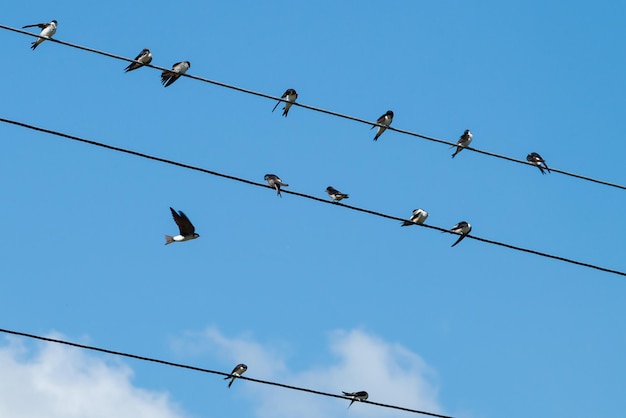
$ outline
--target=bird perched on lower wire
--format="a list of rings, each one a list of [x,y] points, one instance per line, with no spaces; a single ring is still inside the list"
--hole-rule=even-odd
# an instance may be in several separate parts
[[[283,182],[277,175],[273,174],[267,174],[263,177],[268,183],[269,186],[275,188],[277,192],[277,195],[282,198],[281,191],[281,187],[288,187],[289,185]]]
[[[173,65],[171,70],[163,70],[161,77],[161,81],[165,88],[174,83],[181,75],[186,73],[186,72],[190,67],[190,61],[184,61],[182,62],[178,62]]]
[[[38,38],[34,41],[32,43],[31,49],[35,50],[37,47],[39,45],[47,39],[49,39],[56,33],[57,27],[57,20],[53,20],[49,23],[45,23],[35,24],[23,26],[23,28],[37,27],[42,29],[40,33]]]
[[[472,229],[471,225],[467,222],[465,221],[461,221],[451,228],[450,231],[456,234],[460,234],[461,235],[454,244],[451,245],[451,247],[454,247],[470,233]]]
[[[126,72],[132,71],[141,67],[147,64],[150,64],[152,60],[152,55],[149,49],[145,48],[134,58],[134,62],[130,63],[125,69],[125,73]]]
[[[231,379],[228,385],[229,389],[230,388],[236,378],[241,376],[247,369],[247,365],[246,365],[242,363],[235,366],[230,375],[224,378],[224,380]]]
[[[393,111],[389,110],[384,114],[377,119],[376,124],[373,125],[371,129],[373,129],[378,126],[378,130],[373,140],[376,141],[389,126],[392,122],[394,115]]]
[[[288,114],[289,110],[294,102],[295,102],[298,96],[298,95],[295,89],[290,88],[285,91],[281,97],[281,99],[285,99],[285,107],[284,105],[282,116],[286,117]],[[272,112],[276,109],[281,102],[279,100],[273,109]]]
[[[537,166],[540,170],[542,174],[545,174],[544,168],[550,174],[550,170],[547,165],[545,161],[538,153],[534,152],[533,152],[529,154],[528,154],[526,158],[528,162]]]
[[[346,396],[351,398],[351,401],[348,407],[348,408],[356,401],[363,401],[368,399],[368,394],[366,391],[352,392],[348,392],[342,391],[342,393]]]
[[[337,202],[342,201],[340,200],[345,199],[349,198],[349,195],[340,192],[336,189],[331,186],[326,187],[326,191],[332,200],[336,201]]]
[[[452,154],[452,158],[453,158],[466,147],[471,143],[473,136],[469,129],[464,131],[464,132],[457,141],[455,146],[457,147],[456,151]],[[451,148],[454,147],[453,145]]]
[[[400,226],[408,226],[416,224],[423,224],[428,217],[428,212],[420,208],[421,209],[417,209],[413,210],[412,214],[408,221],[404,221],[402,225]]]
[[[199,234],[195,233],[195,228],[191,222],[185,214],[181,210],[177,213],[174,209],[170,207],[173,218],[177,225],[179,229],[179,235],[173,236],[165,235],[165,245],[170,244],[174,242],[181,242],[190,240],[198,238]]]

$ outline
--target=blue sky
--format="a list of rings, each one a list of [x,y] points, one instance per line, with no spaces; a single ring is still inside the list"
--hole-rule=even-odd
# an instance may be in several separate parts
[[[277,197],[273,191],[106,150],[1,123],[0,176],[4,193],[0,307],[1,327],[229,372],[236,363],[247,363],[247,375],[330,392],[368,390],[371,400],[467,418],[547,416],[619,416],[624,409],[626,333],[623,302],[626,283],[622,277],[468,240],[450,249],[455,237],[292,196]],[[301,102],[373,121],[390,108],[395,114],[392,126],[453,141],[467,128],[473,131],[475,147],[522,159],[531,151],[539,152],[552,167],[625,185],[621,132],[626,91],[623,45],[626,5],[618,2],[388,2],[155,2],[148,7],[117,0],[97,4],[67,1],[7,3],[0,23],[14,27],[56,19],[60,25],[54,38],[133,58],[143,47],[152,50],[155,65],[166,67],[184,59],[192,62],[189,73],[277,96],[295,87]],[[32,52],[28,36],[0,30],[5,67],[0,116],[260,182],[266,173],[276,173],[296,191],[323,197],[328,184],[350,195],[349,204],[405,218],[418,206],[431,213],[426,223],[447,228],[464,219],[472,224],[475,235],[624,271],[623,191],[464,151],[452,161],[449,147],[388,130],[376,143],[368,126],[296,107],[283,119],[272,101],[185,78],[164,89],[157,70],[144,68],[125,74],[126,63],[46,41]],[[0,415],[4,417],[133,416],[181,417],[408,416],[369,405],[355,405],[241,381],[230,388],[218,377],[2,336],[0,340]],[[163,246],[163,235],[177,232],[168,207],[186,212],[202,237],[194,242]]]

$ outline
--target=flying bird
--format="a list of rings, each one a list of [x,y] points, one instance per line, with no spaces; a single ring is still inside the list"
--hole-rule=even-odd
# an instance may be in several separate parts
[[[353,393],[342,391],[345,396],[352,398],[352,399],[348,407],[348,408],[356,401],[363,401],[368,399],[368,394],[366,391],[352,392]]]
[[[332,199],[337,202],[342,201],[340,200],[345,199],[349,198],[349,195],[340,192],[336,189],[331,186],[326,187],[326,191],[331,198]]]
[[[35,24],[23,26],[23,28],[38,27],[42,29],[40,33],[38,38],[34,41],[32,43],[31,49],[35,50],[37,47],[39,45],[47,39],[51,38],[55,33],[57,29],[57,20],[53,20],[49,23],[45,23]]]
[[[190,61],[184,61],[180,62],[174,64],[171,70],[166,70],[162,72],[161,79],[162,83],[166,88],[172,84],[183,74],[190,68]]]
[[[528,154],[526,158],[528,162],[537,166],[540,170],[542,174],[545,174],[544,168],[550,174],[550,170],[547,165],[545,161],[538,153],[534,152],[533,152],[529,154]]]
[[[283,113],[282,116],[287,116],[290,109],[292,105],[296,100],[298,96],[298,95],[295,89],[290,88],[285,91],[281,97],[281,99],[285,99],[285,105],[283,109]],[[279,100],[273,109],[272,112],[276,109],[281,102]]]
[[[426,211],[420,208],[421,209],[417,209],[413,210],[412,214],[408,221],[404,221],[402,225],[400,226],[408,226],[416,224],[423,224],[428,217],[430,215]]]
[[[456,150],[452,155],[452,159],[453,158],[466,147],[471,143],[473,136],[469,129],[465,130],[463,134],[461,135],[456,144],[457,149]],[[454,147],[453,145],[451,148]]]
[[[263,177],[268,183],[269,186],[275,188],[277,192],[277,195],[282,198],[281,193],[281,187],[288,187],[289,185],[283,182],[282,181],[279,177],[274,174],[267,174]]]
[[[152,62],[152,55],[149,49],[145,48],[134,58],[135,62],[130,63],[125,69],[125,73],[126,72],[132,71]]]
[[[175,242],[181,242],[190,240],[198,238],[199,234],[195,233],[195,228],[191,222],[185,214],[181,210],[177,213],[174,209],[170,207],[173,218],[177,225],[179,229],[180,234],[175,236],[165,235],[165,245]]]
[[[472,228],[470,224],[469,223],[465,221],[461,221],[451,228],[450,231],[454,233],[459,234],[461,235],[454,244],[451,245],[451,247],[454,247],[470,233]]]
[[[378,130],[373,140],[376,141],[382,134],[392,122],[394,114],[393,111],[389,110],[387,112],[378,118],[375,125],[373,125],[371,129],[375,128],[378,124]]]
[[[235,367],[232,371],[230,375],[224,378],[224,380],[231,379],[228,385],[229,389],[230,388],[236,378],[241,376],[242,374],[246,372],[247,368],[246,364],[241,363],[236,366]]]

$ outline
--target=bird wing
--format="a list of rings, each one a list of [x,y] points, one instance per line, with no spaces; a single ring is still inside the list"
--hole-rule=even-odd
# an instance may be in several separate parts
[[[23,28],[35,27],[39,27],[39,28],[43,29],[49,25],[49,23],[38,23],[40,24],[35,24],[23,26]]]

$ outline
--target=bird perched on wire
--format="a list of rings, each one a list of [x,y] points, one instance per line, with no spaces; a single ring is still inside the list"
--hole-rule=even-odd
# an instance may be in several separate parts
[[[37,47],[39,45],[47,39],[49,39],[56,33],[57,27],[57,20],[53,20],[49,23],[45,23],[35,24],[23,26],[23,28],[38,27],[42,29],[40,33],[38,38],[34,41],[32,43],[31,49],[35,50]]]
[[[134,62],[130,63],[125,69],[125,73],[126,72],[132,71],[150,63],[152,60],[152,55],[149,49],[145,48],[135,57]]]
[[[368,399],[368,393],[365,391],[352,392],[348,392],[342,391],[342,393],[346,396],[351,398],[351,401],[348,407],[348,408],[356,401],[363,401]]]
[[[467,222],[466,221],[462,221],[454,225],[450,230],[450,231],[456,234],[460,234],[461,235],[454,244],[451,245],[451,247],[454,247],[470,233],[472,229],[471,225]]]
[[[247,365],[242,363],[235,366],[230,375],[224,378],[224,380],[231,379],[228,385],[229,389],[230,388],[236,378],[241,376],[247,369]]]
[[[296,100],[298,96],[298,95],[295,89],[290,88],[285,91],[281,97],[281,99],[285,99],[285,105],[283,109],[283,113],[282,116],[287,116],[290,109],[292,105]],[[272,111],[273,112],[281,102],[282,101],[278,101]]]
[[[528,153],[527,158],[526,158],[528,162],[537,166],[540,170],[542,174],[545,174],[544,168],[550,174],[550,170],[547,165],[545,161],[538,153],[534,152],[533,152],[529,154]]]
[[[371,129],[373,129],[378,126],[378,130],[373,140],[376,141],[389,126],[392,122],[394,115],[393,111],[389,110],[384,114],[377,119],[376,124],[373,125]]]
[[[163,70],[161,77],[161,81],[165,88],[174,83],[181,75],[186,73],[186,72],[190,67],[190,61],[184,61],[182,62],[178,62],[173,65],[171,70]]]
[[[453,158],[466,147],[471,143],[473,136],[469,129],[465,130],[458,140],[455,146],[457,147],[456,151],[452,154],[452,158]],[[454,147],[453,145],[451,148]]]
[[[273,174],[267,174],[263,177],[268,183],[269,186],[275,188],[277,192],[277,195],[282,198],[281,191],[281,187],[288,187],[289,185],[283,182],[277,175]]]
[[[408,226],[416,224],[423,224],[428,217],[428,212],[420,208],[421,209],[417,209],[413,210],[412,214],[408,221],[404,221],[402,225],[400,226]]]
[[[331,186],[326,187],[326,191],[332,200],[336,201],[337,202],[342,201],[340,200],[345,199],[349,198],[349,195],[340,192],[336,189]]]
[[[177,213],[174,209],[170,207],[173,218],[177,225],[179,229],[179,235],[173,236],[165,235],[165,246],[174,242],[181,242],[190,240],[198,238],[199,234],[195,233],[195,228],[191,222],[185,214],[181,210]]]

